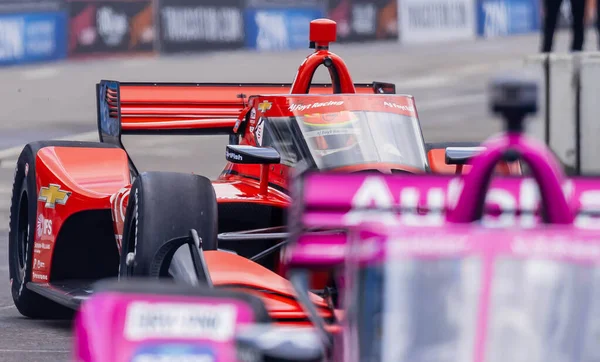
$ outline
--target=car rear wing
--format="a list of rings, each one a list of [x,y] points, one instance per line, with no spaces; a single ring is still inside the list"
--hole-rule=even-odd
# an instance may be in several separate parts
[[[248,97],[261,94],[289,94],[292,83],[272,84],[262,83],[131,83],[103,80],[96,85],[99,135],[102,142],[120,143],[121,134],[231,134],[240,113],[247,104]],[[374,82],[369,84],[355,84],[356,92],[364,94],[396,94],[395,85],[390,83]],[[333,93],[331,84],[311,84],[310,94],[329,94]]]

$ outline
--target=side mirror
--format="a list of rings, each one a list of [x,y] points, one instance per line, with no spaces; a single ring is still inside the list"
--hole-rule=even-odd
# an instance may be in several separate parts
[[[470,159],[479,153],[485,150],[485,147],[447,147],[445,150],[445,160],[446,164],[451,165],[463,165],[467,164]]]
[[[246,145],[226,145],[226,160],[233,163],[240,164],[276,164],[280,163],[280,155],[274,148],[268,147],[258,147]]]

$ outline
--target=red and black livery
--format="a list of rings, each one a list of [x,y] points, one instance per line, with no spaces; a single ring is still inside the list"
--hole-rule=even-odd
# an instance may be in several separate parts
[[[10,216],[9,258],[12,295],[17,308],[23,315],[34,318],[57,318],[74,309],[93,292],[91,286],[99,279],[137,277],[161,278],[168,275],[163,259],[179,259],[169,247],[186,237],[201,247],[201,274],[213,287],[239,290],[262,297],[272,319],[282,323],[305,324],[309,322],[280,266],[281,250],[286,240],[286,211],[291,201],[287,190],[290,173],[298,169],[332,168],[322,162],[331,154],[309,143],[308,136],[316,135],[315,142],[326,140],[341,128],[320,130],[321,123],[350,124],[361,111],[418,119],[412,97],[396,95],[395,85],[387,83],[355,84],[342,59],[329,51],[329,43],[335,40],[335,23],[324,18],[311,22],[311,44],[316,50],[303,61],[292,84],[131,83],[103,80],[97,86],[99,142],[43,141],[28,144],[21,153],[16,168]],[[120,136],[129,134],[230,134],[224,170],[216,180],[193,174],[162,172],[139,173],[122,144]],[[423,141],[417,121],[417,133],[404,135],[423,151],[422,162],[410,165],[399,162],[353,162],[337,169],[343,172],[469,172],[460,157],[447,163],[446,145],[427,146]],[[324,319],[334,319],[336,313],[322,296],[315,292],[311,297]],[[314,73],[321,64],[328,68],[333,84],[310,84]],[[276,123],[290,132],[289,137],[274,133],[277,142],[266,144],[266,134]],[[327,279],[314,281],[314,290],[322,290],[326,285]],[[507,165],[505,172],[516,171]]]

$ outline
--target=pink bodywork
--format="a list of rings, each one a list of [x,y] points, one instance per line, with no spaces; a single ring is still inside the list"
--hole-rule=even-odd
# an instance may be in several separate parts
[[[591,266],[600,266],[600,240],[598,231],[576,229],[570,225],[549,225],[528,229],[484,229],[477,225],[449,224],[439,228],[423,227],[383,227],[379,224],[364,223],[351,232],[355,253],[348,254],[349,268],[359,268],[363,264],[402,263],[410,259],[470,258],[474,257],[482,262],[481,274],[479,278],[481,285],[476,322],[475,347],[471,361],[480,362],[491,360],[487,346],[489,342],[493,280],[494,268],[499,259],[538,259],[556,261],[562,264],[571,264]],[[351,347],[346,353],[345,362],[359,362]],[[589,268],[588,273],[594,273],[594,268]],[[346,331],[352,328],[347,326]]]
[[[486,353],[490,284],[493,260],[503,254],[526,258],[538,257],[561,260],[565,262],[600,264],[600,177],[566,177],[560,166],[546,146],[535,140],[517,133],[508,133],[492,138],[484,143],[486,149],[472,160],[472,171],[465,176],[420,175],[350,174],[317,172],[304,174],[293,191],[295,199],[291,209],[290,229],[294,231],[286,260],[290,268],[308,268],[328,266],[343,267],[345,279],[343,285],[350,289],[354,287],[353,279],[361,262],[376,262],[383,260],[388,246],[402,254],[392,256],[406,258],[437,257],[450,253],[461,255],[478,254],[484,261],[483,282],[477,326],[477,340],[471,361],[484,362]],[[530,167],[534,177],[493,177],[493,170],[508,150],[517,151]],[[352,329],[361,327],[346,325],[343,330],[345,341],[337,345],[337,355],[342,354],[344,362],[357,362],[355,333]],[[339,228],[351,230],[347,237],[320,236],[304,231],[308,228]],[[572,252],[589,246],[590,254]],[[406,240],[414,240],[417,234],[419,243],[406,244]],[[361,260],[353,259],[356,250]],[[353,294],[343,291],[344,296]]]
[[[167,344],[181,344],[210,349],[213,359],[206,359],[218,362],[230,362],[236,360],[233,338],[239,325],[254,323],[254,315],[250,306],[240,300],[206,297],[167,295],[129,294],[105,292],[100,292],[84,302],[75,319],[74,360],[86,362],[128,362],[133,361],[139,347],[150,346],[159,346]],[[221,325],[223,333],[217,338],[217,333],[190,333],[189,329],[180,331],[188,336],[175,333],[169,336],[157,331],[154,335],[135,329],[137,333],[127,333],[128,329],[128,312],[134,303],[142,303],[142,309],[149,304],[161,303],[184,313],[189,312],[191,308],[205,309],[225,306],[230,313],[226,316],[234,318],[225,326]]]

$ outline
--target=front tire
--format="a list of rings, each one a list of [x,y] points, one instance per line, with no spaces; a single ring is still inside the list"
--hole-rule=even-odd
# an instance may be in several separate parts
[[[144,277],[149,276],[151,263],[156,252],[165,243],[171,239],[188,235],[190,229],[195,229],[202,240],[202,250],[217,250],[218,212],[215,192],[210,180],[200,175],[166,172],[146,172],[139,175],[132,186],[126,213],[120,264],[119,277]],[[133,263],[128,263],[127,258],[131,252],[134,256]]]
[[[43,147],[52,146],[51,142],[36,142],[27,145],[20,154],[16,167],[11,200],[9,230],[9,271],[11,287],[11,292],[15,306],[21,314],[29,318],[50,319],[71,318],[73,311],[49,300],[27,289],[26,284],[31,282],[31,277],[33,262],[34,233],[36,225],[37,207],[37,191],[35,161],[37,152]]]

